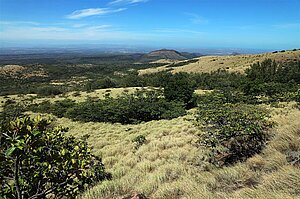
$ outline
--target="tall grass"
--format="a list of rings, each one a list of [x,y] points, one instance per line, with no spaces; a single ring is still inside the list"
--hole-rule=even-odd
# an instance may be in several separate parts
[[[69,133],[76,136],[90,135],[88,141],[92,147],[95,154],[101,156],[108,171],[112,173],[113,179],[99,184],[82,194],[80,198],[120,198],[134,191],[140,192],[151,198],[173,199],[186,198],[300,198],[300,165],[292,165],[287,158],[290,152],[300,152],[300,110],[293,108],[292,103],[281,108],[272,108],[272,119],[278,124],[272,131],[273,136],[265,149],[261,153],[254,156],[242,163],[238,163],[230,167],[216,168],[206,164],[202,157],[206,149],[197,145],[199,130],[187,119],[193,117],[190,115],[170,120],[153,121],[136,125],[128,125],[101,123],[77,123],[64,118],[56,120],[57,125],[69,126]],[[145,136],[146,142],[137,149],[132,140],[140,135]]]

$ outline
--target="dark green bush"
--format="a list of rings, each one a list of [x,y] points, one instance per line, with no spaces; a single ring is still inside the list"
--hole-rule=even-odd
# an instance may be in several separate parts
[[[232,164],[238,161],[242,161],[256,153],[260,152],[265,145],[268,138],[267,130],[271,125],[267,120],[268,115],[266,111],[259,109],[253,105],[237,104],[224,103],[219,99],[217,98],[209,102],[200,103],[197,116],[197,121],[203,131],[199,143],[204,146],[209,147],[210,151],[208,155],[208,161],[218,166]]]
[[[173,101],[169,102],[164,99],[162,93],[158,91],[138,91],[132,94],[125,93],[117,98],[114,98],[107,96],[103,100],[88,98],[85,102],[77,103],[70,100],[56,101],[58,102],[52,103],[46,101],[40,104],[30,105],[29,110],[36,112],[51,113],[59,117],[67,117],[77,121],[90,122],[108,122],[115,123],[130,124],[151,121],[151,120],[170,119],[185,115],[186,112],[182,103]]]
[[[61,89],[53,86],[43,86],[39,88],[38,88],[36,92],[38,92],[36,93],[42,96],[52,96],[61,94],[64,92]]]
[[[73,107],[75,106],[75,102],[69,99],[66,99],[61,101],[57,101],[54,103],[49,102],[51,101],[45,101],[39,104],[34,104],[29,106],[29,110],[36,112],[45,113],[50,113],[60,118],[64,116],[68,109]]]
[[[145,144],[146,140],[147,141],[144,135],[140,135],[136,137],[131,141],[135,144],[135,148],[137,151],[138,148],[144,144]]]
[[[185,114],[186,112],[182,105],[177,102],[168,102],[163,98],[161,94],[155,91],[139,91],[132,94],[124,94],[118,98],[114,98],[108,97],[102,100],[95,102],[90,100],[77,104],[73,107],[68,109],[65,116],[75,120],[87,122],[93,121],[96,122],[106,122],[127,124],[138,123],[145,121],[145,122],[153,120],[168,119],[176,118]]]
[[[8,121],[16,119],[17,117],[21,117],[25,115],[23,113],[25,110],[25,106],[23,104],[14,102],[15,103],[5,103],[4,107],[3,105],[3,109],[0,113],[0,124],[8,122]]]
[[[193,95],[195,88],[195,82],[190,79],[188,74],[186,73],[176,73],[176,74],[169,76],[164,84],[164,96],[167,101],[176,101],[184,103],[187,108],[189,108],[194,107],[195,103],[194,102]]]
[[[249,68],[245,71],[247,78],[248,78],[252,81],[256,81],[262,83],[272,82],[283,83],[287,83],[291,81],[295,81],[294,82],[299,84],[300,82],[300,62],[299,60],[297,61],[280,64],[270,59],[267,59],[262,62],[258,62],[254,64]]]
[[[48,121],[38,118],[32,119],[25,117],[22,119],[16,119],[0,126],[0,182],[1,186],[0,193],[0,198],[15,198],[19,199],[24,198],[76,198],[79,192],[100,181],[111,178],[105,171],[101,159],[95,156],[91,153],[86,141],[78,138],[63,136],[67,129],[59,128],[51,128]]]

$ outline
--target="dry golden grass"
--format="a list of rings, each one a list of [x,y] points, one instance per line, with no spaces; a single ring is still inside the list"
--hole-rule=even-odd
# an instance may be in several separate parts
[[[290,51],[275,53],[270,53],[250,55],[223,56],[206,56],[200,57],[198,62],[189,64],[179,67],[168,67],[168,65],[160,67],[141,70],[140,69],[139,74],[141,75],[163,71],[171,69],[173,73],[180,72],[198,73],[209,72],[215,71],[219,69],[224,69],[230,72],[239,72],[243,73],[246,68],[250,67],[250,65],[260,61],[260,62],[266,59],[271,59],[280,62],[292,61],[293,59],[300,60],[300,50],[296,51]]]
[[[85,101],[88,97],[102,99],[108,94],[112,97],[116,97],[122,94],[123,93],[132,93],[136,91],[145,89],[148,90],[155,89],[157,88],[144,87],[146,88],[138,87],[129,87],[127,88],[116,88],[102,89],[98,89],[92,92],[69,92],[65,94],[53,96],[54,97],[39,97],[35,94],[18,95],[14,95],[0,96],[0,110],[1,112],[3,106],[7,100],[12,100],[18,103],[24,102],[25,103],[38,103],[36,104],[43,102],[47,100],[53,103],[57,101],[66,100],[64,99],[69,99],[73,100],[77,102],[81,102]]]
[[[88,141],[92,147],[95,154],[101,156],[108,171],[112,173],[113,179],[99,184],[82,194],[81,198],[93,199],[100,198],[121,198],[132,191],[141,192],[150,198],[161,199],[202,198],[279,198],[300,198],[300,167],[289,163],[287,159],[288,153],[292,151],[300,151],[300,110],[295,108],[293,104],[289,103],[282,108],[272,108],[272,119],[277,123],[277,127],[272,130],[272,138],[263,152],[250,158],[245,162],[228,167],[220,168],[214,168],[203,161],[202,157],[206,149],[197,146],[196,142],[200,132],[189,119],[194,117],[190,115],[172,120],[153,121],[136,125],[127,125],[103,123],[78,123],[64,118],[56,120],[56,124],[71,128],[69,134],[78,137],[85,135],[90,135]],[[137,149],[132,140],[139,135],[145,135],[147,142]]]

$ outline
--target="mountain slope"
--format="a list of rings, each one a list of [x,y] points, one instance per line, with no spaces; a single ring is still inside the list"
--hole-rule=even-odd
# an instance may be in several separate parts
[[[188,59],[182,55],[182,54],[177,51],[173,50],[163,49],[161,50],[159,50],[153,51],[149,53],[144,55],[141,59],[141,61],[148,62],[155,61],[163,59],[168,60],[183,60]]]
[[[154,73],[158,72],[172,69],[173,72],[190,72],[197,73],[210,72],[215,71],[219,69],[224,69],[233,72],[244,72],[246,68],[255,63],[259,61],[260,62],[266,59],[272,59],[278,62],[286,62],[291,61],[300,60],[300,50],[290,50],[290,51],[271,53],[259,54],[249,55],[215,56],[203,56],[197,59],[199,60],[190,62],[182,61],[188,64],[183,63],[181,67],[176,61],[165,66],[154,68],[141,70],[138,72],[142,75],[143,74]],[[178,65],[175,68],[174,65]]]

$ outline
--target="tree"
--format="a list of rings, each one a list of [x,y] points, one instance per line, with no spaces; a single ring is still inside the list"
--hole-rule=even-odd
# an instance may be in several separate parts
[[[0,198],[18,198],[16,199],[28,198],[32,199],[37,198],[46,198],[50,196],[54,198],[60,198],[63,196],[70,198],[75,198],[78,193],[89,186],[99,181],[110,178],[110,175],[105,172],[104,167],[100,159],[92,154],[87,144],[86,139],[76,139],[72,137],[63,136],[67,129],[59,128],[51,128],[49,122],[38,117],[34,119],[27,117],[4,123],[0,128],[0,181],[1,187],[0,194]]]
[[[164,95],[167,101],[176,101],[183,102],[187,107],[191,107],[193,103],[193,95],[195,88],[195,82],[190,79],[188,74],[186,73],[176,73],[175,75],[169,76],[164,84]]]

